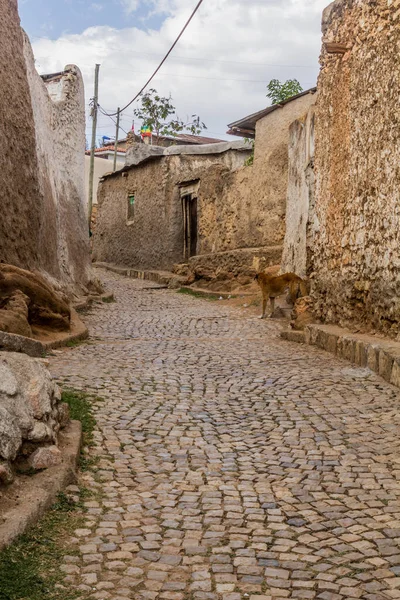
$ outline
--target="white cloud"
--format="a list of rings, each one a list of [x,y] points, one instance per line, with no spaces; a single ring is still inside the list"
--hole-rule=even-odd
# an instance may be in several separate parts
[[[98,3],[94,2],[90,5],[90,7],[91,9],[98,12],[102,11],[104,8],[104,6]]]
[[[121,3],[123,7],[128,14],[135,12],[138,8],[140,4],[140,0],[120,0]]]
[[[282,80],[297,77],[305,89],[315,85],[318,72],[318,60],[320,49],[320,19],[328,0],[247,0],[245,6],[242,0],[213,0],[202,5],[171,57],[151,85],[164,95],[171,95],[181,118],[197,112],[208,127],[209,135],[223,136],[229,123],[267,106],[266,85],[272,77]],[[95,62],[101,63],[100,88],[100,104],[110,111],[125,105],[142,86],[176,37],[191,11],[187,0],[145,0],[145,6],[158,12],[167,11],[160,30],[144,30],[134,27],[118,30],[108,27],[92,27],[77,35],[64,35],[57,40],[39,39],[34,42],[34,52],[40,72],[55,72],[72,62],[80,66],[85,78],[87,101],[93,94],[93,76]],[[113,124],[107,119],[101,116],[99,134],[112,134]],[[123,126],[128,131],[132,118],[132,107],[124,115]],[[124,0],[133,10],[138,0]]]

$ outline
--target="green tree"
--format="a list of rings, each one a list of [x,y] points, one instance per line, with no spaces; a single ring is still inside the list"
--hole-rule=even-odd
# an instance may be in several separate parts
[[[285,84],[276,79],[272,79],[269,83],[267,87],[268,91],[267,97],[271,99],[273,105],[278,104],[302,92],[303,90],[302,85],[295,79],[286,80]]]
[[[154,133],[157,138],[160,136],[174,136],[181,132],[189,133],[194,135],[198,135],[205,129],[207,129],[205,124],[201,121],[199,116],[195,114],[185,121],[181,120],[176,114],[176,110],[171,97],[161,97],[155,89],[151,89],[147,92],[142,94],[140,98],[140,105],[134,111],[135,116],[142,121],[142,128],[148,128]]]

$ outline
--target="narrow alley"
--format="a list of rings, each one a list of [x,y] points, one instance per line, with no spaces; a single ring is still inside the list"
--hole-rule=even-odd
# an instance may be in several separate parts
[[[70,540],[71,554],[62,568],[70,585],[99,600],[266,600],[271,598],[370,599],[400,598],[400,490],[399,391],[365,369],[360,369],[313,348],[287,343],[279,338],[280,323],[244,315],[240,309],[155,288],[155,284],[101,273],[108,289],[114,291],[117,302],[96,307],[85,318],[91,333],[91,342],[52,356],[49,367],[59,384],[96,394],[105,401],[96,403],[96,444],[90,452],[99,456],[98,472],[83,475],[86,484],[99,492],[94,500],[88,500],[86,525]]]

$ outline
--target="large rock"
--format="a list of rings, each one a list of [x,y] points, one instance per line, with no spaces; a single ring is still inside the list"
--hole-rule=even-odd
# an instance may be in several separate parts
[[[29,297],[24,294],[20,290],[16,290],[10,297],[6,298],[0,311],[0,330],[8,333],[12,333],[27,337],[32,337],[32,330],[29,321],[29,307],[30,301]]]
[[[6,264],[0,264],[0,330],[28,337],[32,336],[31,325],[46,327],[57,330],[68,330],[70,327],[71,313],[68,301],[58,292],[38,273],[34,273]]]
[[[68,411],[61,399],[60,391],[44,365],[40,360],[31,358],[23,354],[7,352],[0,354],[0,461],[12,462],[21,454],[32,454],[42,445],[57,445],[57,436],[60,428],[66,425],[68,418]]]
[[[43,447],[36,450],[28,459],[28,463],[33,469],[38,470],[46,469],[50,467],[59,465],[62,461],[62,455],[60,450],[55,446],[48,447]]]

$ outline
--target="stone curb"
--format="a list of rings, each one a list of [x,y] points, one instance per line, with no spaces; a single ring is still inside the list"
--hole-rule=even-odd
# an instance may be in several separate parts
[[[9,545],[19,536],[38,521],[56,500],[58,493],[72,483],[76,482],[76,472],[81,446],[82,430],[80,421],[72,421],[59,435],[59,446],[63,455],[63,460],[62,464],[38,473],[31,477],[25,477],[24,481],[18,480],[8,487],[4,493],[4,497],[11,496],[15,499],[14,505],[11,509],[1,510],[1,499],[0,503],[0,550]]]
[[[178,288],[190,291],[192,291],[205,297],[214,296],[219,296],[227,300],[229,296],[240,296],[238,297],[254,296],[254,293],[244,292],[222,292],[193,287],[185,285],[187,279],[169,272],[159,271],[141,271],[125,267],[121,267],[107,263],[94,263],[92,266],[96,268],[102,268],[123,276],[144,280],[148,280],[153,281],[159,284],[168,286],[172,280],[176,281],[179,285]]]
[[[106,293],[94,296],[89,296],[79,301],[74,303],[73,306],[74,310],[79,313],[79,311],[85,310],[91,307],[94,303],[98,303],[110,301],[114,298],[114,295],[111,291],[110,293]]]
[[[74,326],[75,332],[67,334],[57,340],[47,342],[43,342],[38,340],[4,332],[0,332],[0,352],[4,351],[24,353],[34,358],[43,358],[48,350],[54,349],[66,346],[69,342],[73,342],[87,339],[90,336],[88,330],[79,318],[76,312],[73,309],[74,317]]]
[[[314,324],[306,327],[304,332],[285,331],[281,333],[282,338],[291,341],[301,342],[318,347],[363,368],[368,368],[396,387],[400,387],[400,343],[389,339],[380,338],[370,335],[353,333],[346,329],[331,325],[322,325]],[[302,332],[303,336],[297,335]]]
[[[74,332],[64,336],[60,339],[49,342],[41,342],[44,348],[44,352],[51,349],[54,349],[66,346],[69,342],[81,341],[86,339],[90,336],[87,328],[81,320],[74,309],[72,311],[74,328]]]
[[[238,297],[252,297],[257,293],[241,292],[234,292],[236,291],[229,292],[223,291],[225,292],[214,291],[201,288],[194,287],[182,285],[180,289],[191,292],[195,293],[206,298],[211,296],[213,297],[218,296],[226,299]]]
[[[179,284],[184,285],[187,279],[170,272],[166,271],[139,270],[127,267],[123,267],[107,263],[98,262],[91,265],[95,268],[102,268],[120,275],[146,281],[152,281],[161,285],[169,285],[171,281],[175,281]]]
[[[299,343],[306,343],[304,331],[286,330],[285,330],[281,332],[280,337],[285,340],[288,341]]]
[[[40,358],[44,356],[46,350],[41,342],[33,339],[18,335],[0,331],[0,351],[6,351],[24,353],[35,358]]]

